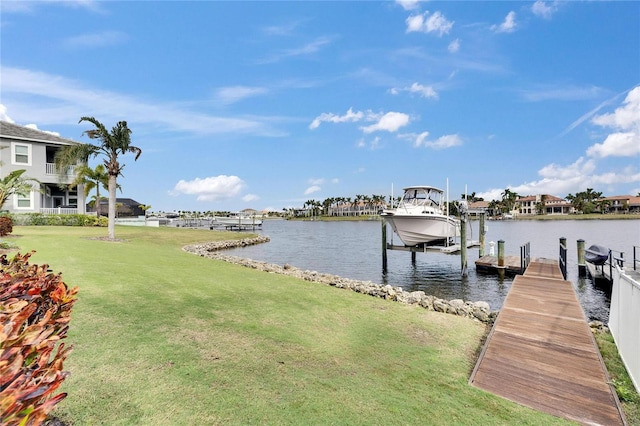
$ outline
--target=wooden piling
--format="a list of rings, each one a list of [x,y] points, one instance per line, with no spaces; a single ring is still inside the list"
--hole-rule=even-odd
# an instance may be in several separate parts
[[[504,240],[499,240],[498,243],[498,275],[500,279],[504,279],[505,275],[505,244]]]
[[[383,273],[387,273],[387,225],[384,219],[382,221],[381,219],[382,227],[382,267]]]
[[[498,243],[498,266],[502,268],[505,264],[505,241],[503,240],[499,240]]]
[[[483,257],[484,256],[485,236],[486,232],[485,225],[485,213],[481,213],[480,215],[479,234],[479,257]]]
[[[579,277],[586,277],[587,273],[587,269],[585,261],[585,241],[582,239],[577,239],[577,251],[578,265],[578,269]]]
[[[466,226],[467,222],[466,213],[462,213],[460,220],[460,247],[461,269],[461,273],[462,277],[466,277],[468,273],[467,268],[467,255],[466,232]]]

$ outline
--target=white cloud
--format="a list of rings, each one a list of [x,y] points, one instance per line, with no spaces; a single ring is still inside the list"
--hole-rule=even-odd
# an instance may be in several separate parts
[[[271,130],[267,116],[261,121],[254,117],[250,119],[208,115],[187,109],[183,106],[137,98],[129,94],[123,94],[92,88],[78,81],[55,75],[24,69],[8,67],[0,67],[2,78],[2,90],[5,101],[13,95],[18,95],[12,104],[12,114],[17,121],[28,120],[43,123],[74,123],[88,111],[92,111],[94,116],[101,117],[102,122],[118,121],[127,116],[127,121],[154,125],[172,131],[184,131],[196,134],[217,134],[230,132],[235,133],[241,132],[254,134],[277,135],[282,133]],[[29,99],[23,106],[21,99]]]
[[[460,47],[460,40],[458,39],[454,39],[448,46],[448,51],[452,53],[455,53],[459,51]]]
[[[8,116],[7,113],[7,109],[5,105],[1,104],[0,105],[0,120],[5,121],[11,123],[15,123],[15,121]]]
[[[237,196],[245,186],[244,181],[236,176],[219,175],[214,177],[208,177],[203,179],[197,178],[190,181],[180,180],[175,186],[171,194],[176,195],[181,194],[196,195],[198,201],[212,201],[230,198]]]
[[[578,100],[585,100],[594,99],[602,96],[603,90],[602,88],[595,86],[572,86],[562,85],[561,87],[547,86],[536,87],[531,89],[520,91],[521,95],[525,100],[533,102],[553,100],[569,101]]]
[[[321,50],[324,46],[328,45],[333,42],[333,37],[320,37],[315,40],[297,48],[287,49],[262,59],[262,60],[258,62],[264,64],[277,62],[286,58],[310,55],[316,53]]]
[[[542,179],[513,186],[509,184],[508,189],[521,195],[549,194],[564,198],[570,193],[574,193],[582,191],[589,187],[596,188],[606,185],[626,184],[640,181],[640,172],[631,167],[614,172],[608,172],[596,174],[596,163],[594,159],[587,159],[581,157],[573,163],[566,166],[555,164],[548,165],[539,170],[538,174]],[[502,189],[492,189],[478,195],[488,201],[501,199]]]
[[[48,0],[46,1],[4,1],[0,2],[0,10],[5,13],[12,12],[16,13],[19,12],[30,12],[34,10],[36,6],[40,6],[50,4],[60,4],[67,7],[78,8],[82,8],[96,12],[103,12],[98,0]]]
[[[533,14],[539,17],[546,19],[551,19],[552,15],[558,10],[557,6],[554,2],[550,4],[547,2],[539,0],[532,5],[531,10]]]
[[[462,145],[463,141],[458,134],[446,135],[442,136],[433,141],[428,140],[429,132],[425,131],[419,134],[412,134],[414,133],[399,135],[400,138],[412,141],[413,146],[417,148],[422,147],[428,147],[437,150],[450,148],[456,146]]]
[[[37,125],[33,123],[29,124],[26,124],[24,127],[39,131],[52,135],[60,137],[60,133],[52,131],[48,131],[39,129]]]
[[[619,132],[608,135],[604,142],[600,144],[596,144],[588,148],[587,155],[594,157],[607,157],[611,156],[628,157],[632,157],[640,154],[640,138],[637,132]]]
[[[505,18],[502,24],[498,25],[494,25],[490,28],[494,31],[500,33],[509,33],[514,32],[517,26],[516,19],[516,14],[514,11],[510,11]]]
[[[395,112],[389,112],[380,117],[377,123],[367,126],[361,128],[363,132],[367,134],[377,131],[382,131],[395,132],[400,128],[409,124],[410,119],[408,115],[403,113]]]
[[[430,147],[437,150],[450,148],[457,146],[462,145],[462,139],[456,133],[451,135],[445,135],[440,137],[432,142],[426,142],[424,146]]]
[[[587,151],[587,155],[594,157],[607,157],[611,156],[632,157],[640,154],[640,85],[630,91],[624,101],[622,106],[618,108],[612,113],[596,116],[591,120],[593,124],[613,129],[613,133],[609,134],[603,142],[592,146]]]
[[[366,116],[362,111],[355,112],[350,107],[346,114],[342,116],[336,115],[332,113],[323,113],[319,116],[315,118],[309,126],[310,129],[315,129],[319,127],[322,122],[342,123],[345,122],[354,122],[362,120]]]
[[[103,31],[101,32],[84,34],[68,38],[64,40],[63,44],[68,47],[73,48],[92,48],[116,45],[125,42],[129,37],[124,33],[116,31]]]
[[[229,104],[237,102],[246,98],[262,95],[268,93],[268,89],[261,87],[237,86],[231,86],[227,87],[219,88],[216,93],[216,97],[224,104]]]
[[[591,159],[588,160],[581,156],[578,160],[568,166],[563,167],[553,163],[544,167],[538,171],[538,174],[545,179],[560,180],[568,180],[581,179],[588,175],[592,174],[596,168],[596,163]]]
[[[309,187],[304,191],[304,195],[308,195],[319,191],[321,190],[321,187],[317,185],[314,185]]]
[[[432,86],[425,86],[418,83],[413,83],[409,90],[412,93],[416,93],[423,97],[428,98],[438,98],[438,95]]]
[[[438,99],[438,94],[432,86],[426,86],[416,82],[415,82],[410,86],[402,88],[393,88],[389,89],[389,93],[393,95],[397,95],[401,92],[407,92],[417,94],[422,97],[429,98]]]
[[[325,179],[323,178],[312,178],[308,180],[308,183],[311,185],[321,185],[325,183]]]
[[[250,202],[255,201],[260,199],[260,197],[254,194],[247,194],[243,196],[242,199],[245,202]]]
[[[396,0],[396,3],[402,6],[404,10],[414,10],[418,8],[419,8],[419,4],[421,0]]]
[[[432,14],[427,11],[422,14],[413,15],[408,17],[406,21],[407,26],[406,33],[412,32],[437,33],[439,37],[444,34],[448,34],[453,26],[454,22],[452,21],[448,21],[442,13],[438,11]]]

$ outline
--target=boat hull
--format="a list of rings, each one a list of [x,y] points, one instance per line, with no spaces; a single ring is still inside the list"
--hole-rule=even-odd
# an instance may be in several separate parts
[[[440,215],[403,215],[383,214],[382,218],[391,226],[394,231],[406,246],[426,245],[430,245],[448,241],[450,238],[454,238],[458,235],[459,221],[451,217]]]

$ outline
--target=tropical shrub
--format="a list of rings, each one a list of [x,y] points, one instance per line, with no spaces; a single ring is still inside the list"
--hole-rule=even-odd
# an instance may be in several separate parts
[[[24,226],[95,226],[106,227],[108,220],[106,217],[97,217],[92,215],[76,214],[47,215],[40,213],[26,213],[22,214],[14,214],[13,216],[14,224]]]
[[[57,403],[66,397],[66,393],[53,394],[69,373],[63,370],[63,363],[72,348],[60,341],[66,337],[72,307],[76,300],[77,288],[69,289],[62,280],[61,275],[49,272],[48,265],[29,265],[30,253],[22,255],[18,253],[9,261],[5,255],[0,256],[0,367],[0,425],[38,425],[42,423]]]
[[[9,235],[13,230],[13,222],[10,216],[0,216],[0,237],[3,237]]]

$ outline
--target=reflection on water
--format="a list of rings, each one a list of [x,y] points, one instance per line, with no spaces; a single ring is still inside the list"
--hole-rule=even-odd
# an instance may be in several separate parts
[[[381,223],[377,221],[341,222],[267,220],[259,232],[270,237],[270,243],[238,249],[230,250],[228,254],[281,265],[289,264],[299,268],[338,275],[343,277],[402,287],[410,292],[420,290],[440,298],[488,302],[494,310],[500,309],[513,280],[512,276],[501,279],[496,275],[476,274],[474,261],[478,259],[478,248],[468,249],[468,277],[461,277],[460,256],[432,252],[416,254],[416,260],[412,263],[410,252],[388,251],[388,273],[382,273]],[[577,239],[584,239],[587,247],[592,244],[600,244],[626,253],[628,259],[634,245],[640,245],[640,221],[636,220],[564,220],[560,221],[511,221],[487,223],[486,252],[490,241],[504,240],[506,255],[519,255],[519,246],[531,242],[531,256],[558,259],[559,239],[565,236],[568,246],[568,279],[572,281],[587,317],[604,321],[608,319],[609,304],[608,291],[594,285],[590,279],[578,278],[577,257]],[[472,222],[470,233],[473,239],[478,239],[478,222]]]

